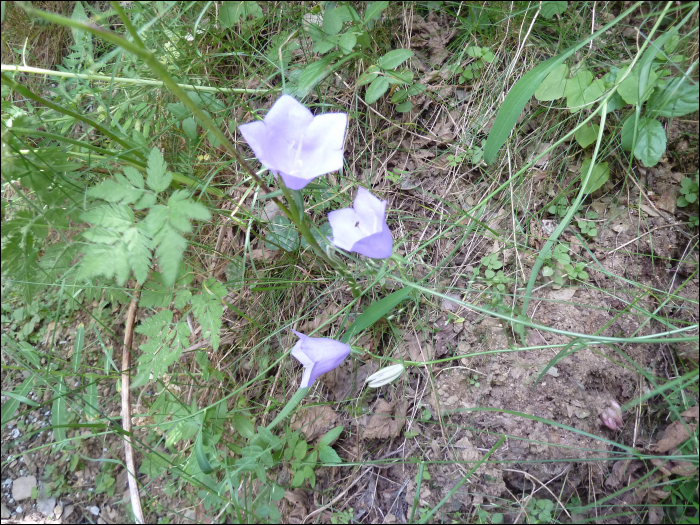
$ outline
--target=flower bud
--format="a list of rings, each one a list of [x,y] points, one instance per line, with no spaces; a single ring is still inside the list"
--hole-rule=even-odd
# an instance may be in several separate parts
[[[379,370],[367,378],[366,381],[371,388],[377,388],[392,382],[401,376],[404,371],[404,364],[395,364]]]

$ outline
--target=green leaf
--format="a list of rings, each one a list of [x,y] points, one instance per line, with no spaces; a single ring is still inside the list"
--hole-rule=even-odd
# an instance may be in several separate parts
[[[639,95],[640,81],[639,75],[640,66],[639,63],[625,79],[621,80],[628,70],[629,66],[619,70],[617,74],[617,80],[620,84],[617,91],[627,104],[637,105],[640,101]],[[642,102],[648,98],[654,88],[657,78],[656,73],[651,69],[648,78],[645,93],[641,101]]]
[[[203,443],[202,431],[201,428],[195,441],[194,450],[197,463],[202,472],[206,474],[213,472],[213,468],[211,466],[205,453]]]
[[[585,148],[592,144],[596,142],[598,135],[600,129],[598,124],[593,123],[592,125],[585,125],[577,130],[575,134],[575,138],[581,147]]]
[[[552,19],[555,15],[559,15],[566,11],[568,5],[568,1],[543,1],[541,7],[540,15],[544,18],[548,19]]]
[[[191,140],[195,140],[197,137],[197,125],[193,117],[188,117],[182,121],[182,127],[183,131],[187,137]]]
[[[11,392],[13,395],[2,404],[0,420],[1,420],[1,425],[4,429],[6,424],[13,419],[16,412],[21,402],[21,399],[28,399],[27,396],[33,385],[33,377],[30,376],[20,385]],[[9,394],[9,392],[3,391],[3,395]]]
[[[319,441],[319,445],[326,445],[330,446],[341,434],[345,428],[342,426],[337,426],[326,433]]]
[[[378,301],[373,303],[363,311],[347,329],[340,342],[347,344],[354,335],[371,326],[390,311],[403,300],[408,296],[412,288],[407,286],[390,294],[386,297]]]
[[[637,143],[634,150],[634,156],[646,167],[650,167],[656,165],[663,155],[666,149],[667,141],[666,133],[661,123],[654,119],[641,117],[638,132]]]
[[[149,187],[158,193],[163,191],[168,188],[172,180],[172,174],[166,171],[166,164],[159,149],[155,147],[150,152],[147,165],[147,177],[146,182]]]
[[[138,359],[138,374],[132,385],[134,387],[149,380],[152,373],[154,381],[167,372],[169,366],[177,360],[185,347],[189,345],[189,329],[186,322],[180,322],[175,325],[172,324],[173,312],[169,310],[163,310],[142,321],[140,325],[136,327],[135,331],[148,337],[147,342],[139,346],[142,352]]]
[[[573,114],[579,111],[585,103],[584,93],[591,83],[593,77],[592,73],[586,70],[581,70],[572,78],[567,81],[565,88],[564,93],[567,98],[567,106]]]
[[[320,41],[316,42],[313,48],[313,52],[321,54],[325,54],[341,42],[339,36],[329,36]]]
[[[106,228],[120,233],[126,231],[134,222],[134,215],[132,210],[126,205],[102,205],[91,209],[81,214],[81,219],[86,222],[95,226]]]
[[[323,29],[326,34],[331,35],[337,35],[340,31],[342,29],[343,21],[341,14],[341,10],[337,8],[331,9],[326,9],[324,13],[323,20]]]
[[[252,1],[229,1],[222,4],[219,18],[219,22],[224,30],[225,29],[232,27],[239,22],[242,17],[245,20],[248,16],[252,16],[255,19],[262,18],[263,14],[262,10],[256,2]]]
[[[465,51],[467,55],[468,55],[474,58],[480,58],[482,55],[482,48],[478,46],[475,46],[471,45],[473,46],[468,46]]]
[[[586,88],[583,94],[583,100],[584,104],[591,104],[602,96],[605,91],[605,82],[601,79],[596,79]]]
[[[66,431],[65,427],[61,428],[56,427],[67,424],[66,401],[65,397],[67,390],[66,386],[62,378],[59,378],[56,384],[55,394],[55,398],[52,405],[52,421],[54,440],[56,443],[60,443],[66,440]]]
[[[373,19],[378,17],[381,13],[383,11],[388,7],[389,3],[388,1],[373,1],[367,3],[367,7],[364,14],[364,20],[365,24],[369,21]]]
[[[647,109],[657,115],[669,118],[683,116],[698,111],[698,107],[700,99],[700,85],[685,77],[678,77],[672,79],[662,88],[655,91],[650,98],[647,105]]]
[[[375,102],[389,89],[389,80],[384,76],[379,76],[370,84],[366,92],[365,96],[365,100],[369,105]]]
[[[370,83],[378,77],[378,71],[380,71],[378,67],[374,65],[372,65],[359,77],[356,83],[357,87]]]
[[[409,100],[407,100],[399,104],[395,108],[397,112],[401,113],[405,113],[410,112],[413,107],[413,103]]]
[[[313,88],[330,73],[331,69],[328,68],[335,57],[333,53],[332,53],[315,62],[312,63],[306,67],[300,76],[296,88],[296,96],[299,98],[305,98]]]
[[[244,416],[240,414],[234,414],[233,421],[234,427],[237,431],[243,438],[248,439],[252,438],[255,433],[253,424]]]
[[[306,441],[300,440],[296,445],[294,449],[293,456],[297,459],[302,460],[306,456],[308,449],[308,445]]]
[[[403,49],[397,49],[388,52],[378,60],[377,64],[381,69],[386,70],[394,69],[413,56],[414,54],[413,50]]]
[[[319,227],[320,233],[314,228],[311,229],[311,233],[313,237],[319,245],[324,249],[329,243],[328,237],[332,236],[332,229],[328,221]],[[301,244],[302,248],[306,249],[310,246],[308,242],[303,238],[301,238]]]
[[[600,188],[609,178],[609,164],[606,162],[595,165],[585,187],[584,192],[589,194]],[[581,172],[582,181],[586,175],[592,160],[589,158],[582,161]]]
[[[536,90],[534,95],[537,100],[542,101],[553,101],[563,97],[567,81],[567,77],[569,73],[569,67],[565,64],[561,64],[549,73]]]
[[[274,216],[271,231],[265,236],[265,245],[268,250],[276,250],[280,248],[288,252],[294,252],[300,247],[299,235],[294,224],[286,217],[281,215]]]
[[[201,336],[204,338],[209,337],[211,345],[214,351],[218,350],[220,338],[219,332],[222,325],[223,306],[222,299],[228,294],[225,286],[212,277],[202,284],[202,293],[193,296],[191,299],[192,312],[202,328]]]
[[[357,42],[357,38],[354,33],[348,31],[340,37],[339,46],[340,50],[346,55],[350,54]]]
[[[319,459],[322,463],[326,463],[341,464],[342,460],[335,451],[332,447],[325,445],[319,445]]]
[[[151,240],[145,233],[142,228],[136,227],[132,227],[125,231],[123,235],[123,241],[129,256],[129,264],[133,272],[135,277],[140,284],[143,284],[146,280],[151,263]]]
[[[98,376],[94,375],[89,376],[90,383],[86,386],[86,393],[84,399],[84,410],[87,421],[93,421],[99,418],[99,401],[97,387],[97,382],[96,380]]]
[[[76,330],[72,360],[73,362],[73,372],[76,373],[80,365],[81,361],[84,338],[85,331],[84,324],[81,322]]]

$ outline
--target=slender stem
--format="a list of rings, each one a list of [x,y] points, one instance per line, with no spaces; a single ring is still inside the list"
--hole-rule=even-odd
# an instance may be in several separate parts
[[[308,386],[303,388],[299,388],[292,398],[285,405],[282,410],[272,422],[267,426],[267,430],[271,430],[288,416],[304,398],[310,389]]]

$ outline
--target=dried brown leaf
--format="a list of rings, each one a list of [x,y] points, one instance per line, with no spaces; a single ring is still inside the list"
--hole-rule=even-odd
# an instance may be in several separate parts
[[[696,424],[686,423],[680,420],[678,420],[670,424],[664,432],[662,437],[656,445],[652,446],[653,451],[661,453],[666,452],[676,447],[690,437],[688,430],[692,433],[694,432],[697,426]],[[686,430],[686,425],[689,429]]]
[[[330,406],[324,405],[319,406],[305,407],[297,411],[291,422],[290,427],[292,431],[301,430],[304,434],[307,440],[310,441],[325,434],[329,430],[333,427],[338,415]]]
[[[363,439],[386,439],[395,437],[399,434],[405,423],[405,417],[407,409],[407,402],[403,400],[399,402],[390,402],[380,399],[374,409],[374,414],[369,419],[363,431]]]

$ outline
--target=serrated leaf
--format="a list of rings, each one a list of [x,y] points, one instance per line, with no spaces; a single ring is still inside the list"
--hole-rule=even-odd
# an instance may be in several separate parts
[[[609,178],[609,165],[607,162],[603,162],[594,166],[584,190],[584,192],[589,194],[600,188]],[[591,158],[583,160],[581,168],[581,173],[582,181],[585,177],[591,163]]]
[[[634,150],[634,156],[646,167],[650,167],[656,165],[663,155],[666,149],[667,141],[666,133],[661,123],[654,119],[641,117],[638,130],[637,143]]]
[[[592,144],[596,142],[600,128],[598,124],[593,123],[592,125],[585,125],[577,130],[575,134],[575,138],[581,147],[585,148]]]
[[[325,445],[319,445],[319,459],[322,463],[326,463],[341,464],[342,460],[332,447]]]
[[[202,286],[202,293],[193,296],[191,299],[192,312],[202,328],[202,337],[209,337],[211,345],[214,351],[218,350],[220,338],[219,334],[222,323],[221,318],[223,314],[223,304],[221,299],[227,295],[227,291],[225,287],[213,278],[209,278]]]
[[[150,152],[147,164],[147,177],[146,182],[149,187],[158,193],[163,191],[168,188],[172,180],[172,174],[167,171],[167,167],[159,148],[153,147]]]
[[[132,210],[126,205],[103,205],[91,209],[81,214],[81,219],[86,222],[93,225],[109,229],[118,232],[123,232],[134,223],[134,215]]]
[[[365,101],[369,104],[376,102],[388,89],[390,84],[388,79],[384,76],[379,76],[370,84],[366,92],[365,97]]]
[[[141,228],[133,227],[125,231],[123,235],[123,240],[129,255],[129,264],[133,272],[135,277],[140,284],[144,283],[148,275],[148,271],[151,263],[151,241]]]
[[[413,56],[414,54],[413,50],[404,49],[397,49],[388,52],[377,61],[377,66],[385,71],[394,69]]]
[[[569,73],[569,68],[567,64],[562,64],[553,70],[552,70],[542,82],[535,92],[535,98],[540,101],[553,101],[563,97],[567,81],[567,77]]]
[[[559,15],[565,12],[568,6],[568,1],[559,0],[557,1],[543,1],[541,6],[540,15],[544,18],[548,19],[552,19],[555,15]]]

